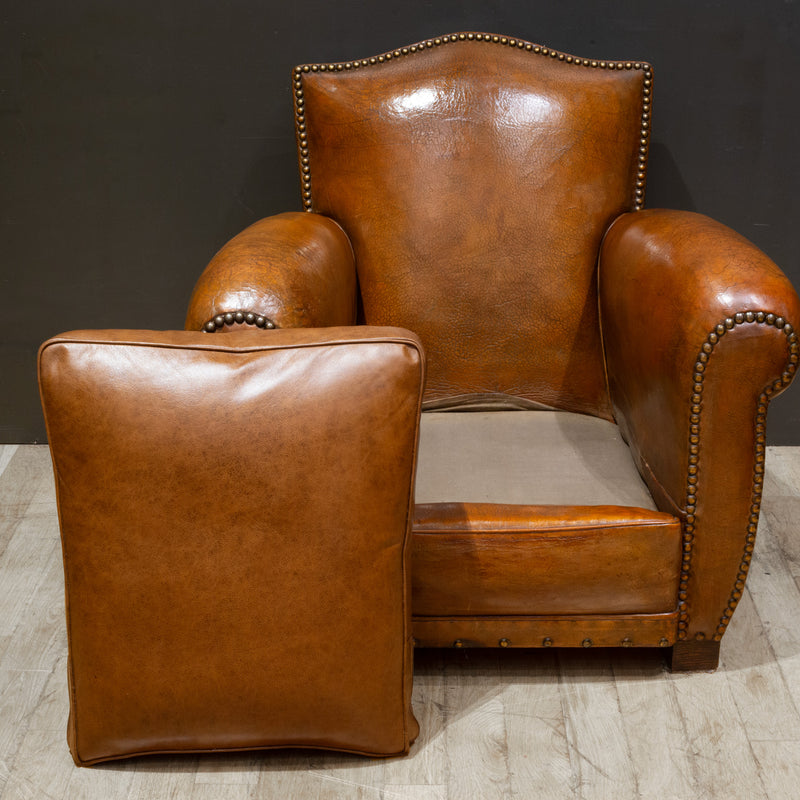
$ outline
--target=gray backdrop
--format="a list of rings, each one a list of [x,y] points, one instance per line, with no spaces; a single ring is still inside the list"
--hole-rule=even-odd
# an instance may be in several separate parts
[[[231,236],[261,216],[300,208],[289,77],[293,64],[309,61],[338,61],[371,55],[425,38],[461,30],[478,30],[520,37],[585,57],[648,60],[655,66],[654,123],[647,205],[695,210],[712,215],[755,241],[800,285],[797,257],[800,234],[797,79],[800,75],[800,10],[794,0],[637,2],[453,0],[276,3],[253,0],[94,0],[5,0],[0,10],[0,286],[3,322],[0,340],[0,442],[44,441],[35,377],[35,354],[40,342],[59,331],[81,327],[180,328],[192,284],[212,254]],[[775,402],[770,413],[770,443],[800,444],[800,390],[795,386]]]

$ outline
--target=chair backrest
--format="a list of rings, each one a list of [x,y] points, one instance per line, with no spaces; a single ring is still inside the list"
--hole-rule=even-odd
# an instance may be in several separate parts
[[[611,417],[598,318],[596,261],[603,234],[619,214],[642,207],[649,128],[652,73],[648,63],[588,61],[515,39],[484,34],[449,35],[361,61],[297,66],[293,76],[298,141],[305,209],[333,217],[350,236],[355,251],[364,322],[371,325],[396,325],[414,330],[424,342],[428,361],[427,406],[457,405],[466,399],[498,404],[539,405]]]

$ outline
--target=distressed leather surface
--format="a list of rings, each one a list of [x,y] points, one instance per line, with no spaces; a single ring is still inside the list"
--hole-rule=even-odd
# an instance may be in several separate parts
[[[441,401],[471,393],[502,399],[510,395],[552,407],[610,417],[597,315],[596,259],[603,234],[613,219],[633,207],[642,113],[643,70],[590,68],[492,42],[458,41],[355,70],[300,72],[304,130],[308,144],[312,210],[340,222],[354,246],[365,323],[407,326],[421,336],[428,358],[426,401]]]
[[[681,585],[681,638],[704,641],[721,636],[742,593],[755,538],[764,468],[766,403],[786,387],[795,374],[798,355],[796,327],[800,322],[800,301],[787,278],[767,256],[734,231],[700,214],[652,209],[621,217],[605,238],[600,261],[600,308],[614,414],[660,510],[681,515],[686,526],[684,539],[685,577]]]
[[[44,343],[40,353],[40,384],[56,478],[66,581],[70,698],[69,743],[77,764],[148,753],[292,746],[341,749],[372,755],[403,754],[419,730],[411,711],[412,656],[407,558],[418,420],[424,361],[418,339],[406,330],[365,328],[232,333],[223,337],[188,332],[78,331]]]

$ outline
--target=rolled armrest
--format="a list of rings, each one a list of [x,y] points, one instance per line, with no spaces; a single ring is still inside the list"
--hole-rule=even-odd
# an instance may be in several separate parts
[[[264,328],[319,327],[353,325],[356,317],[356,277],[352,247],[345,233],[333,220],[316,214],[295,212],[277,215],[260,220],[229,241],[214,257],[198,280],[190,301],[185,326],[188,330],[225,330],[242,323]]]
[[[683,559],[680,592],[680,640],[719,641],[741,596],[752,553],[761,499],[765,450],[765,421],[768,402],[789,385],[797,369],[800,302],[787,277],[760,250],[730,229],[702,215],[685,212],[651,210],[621,216],[607,233],[600,255],[600,312],[610,394],[615,416],[659,508],[683,519]]]

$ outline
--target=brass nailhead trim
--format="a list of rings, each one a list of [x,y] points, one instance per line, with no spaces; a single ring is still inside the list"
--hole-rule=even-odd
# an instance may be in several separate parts
[[[758,400],[754,424],[755,438],[755,460],[752,483],[750,512],[737,579],[713,636],[714,642],[721,639],[739,602],[751,561],[761,502],[765,454],[765,429],[767,406],[772,396],[790,383],[797,368],[799,346],[797,335],[791,325],[778,315],[768,312],[751,310],[737,313],[716,325],[700,348],[694,369],[694,380],[690,421],[687,489],[683,530],[683,557],[680,586],[678,638],[684,641],[687,637],[689,614],[685,599],[691,566],[697,503],[697,478],[700,462],[700,419],[702,411],[702,397],[707,363],[716,346],[726,333],[743,324],[764,324],[776,327],[786,335],[790,358],[781,376],[764,388]],[[705,632],[697,632],[694,637],[700,642],[706,638]]]
[[[458,639],[453,642],[453,647],[456,648],[462,648],[463,646],[463,641],[459,639]]]
[[[553,641],[551,637],[545,637],[542,642],[542,647],[552,647],[553,645]]]
[[[666,638],[662,638],[659,642],[659,646],[662,647],[666,647],[671,646],[669,642]]]
[[[593,641],[589,638],[587,638],[582,641],[581,646],[585,648],[589,648],[593,645]]]
[[[294,68],[293,79],[296,133],[302,176],[302,199],[304,210],[312,211],[312,186],[302,77],[309,73],[350,71],[364,67],[384,64],[389,61],[450,43],[469,41],[503,45],[559,61],[570,65],[611,70],[635,70],[643,72],[641,121],[638,153],[638,167],[633,188],[633,210],[638,211],[644,208],[647,162],[649,148],[653,74],[651,65],[645,62],[633,61],[600,61],[581,58],[519,39],[483,33],[461,32],[425,40],[418,43],[366,59],[330,64],[304,64]]]
[[[510,641],[506,638],[501,638],[499,641],[499,646],[505,648],[509,647],[510,645]]]
[[[268,318],[250,311],[240,310],[232,312],[227,312],[217,315],[206,322],[202,327],[203,332],[213,333],[227,324],[241,324],[254,325],[259,328],[272,329],[277,327],[275,323]]]
[[[621,641],[621,646],[624,647],[631,647],[633,644],[633,640],[627,637]]]

